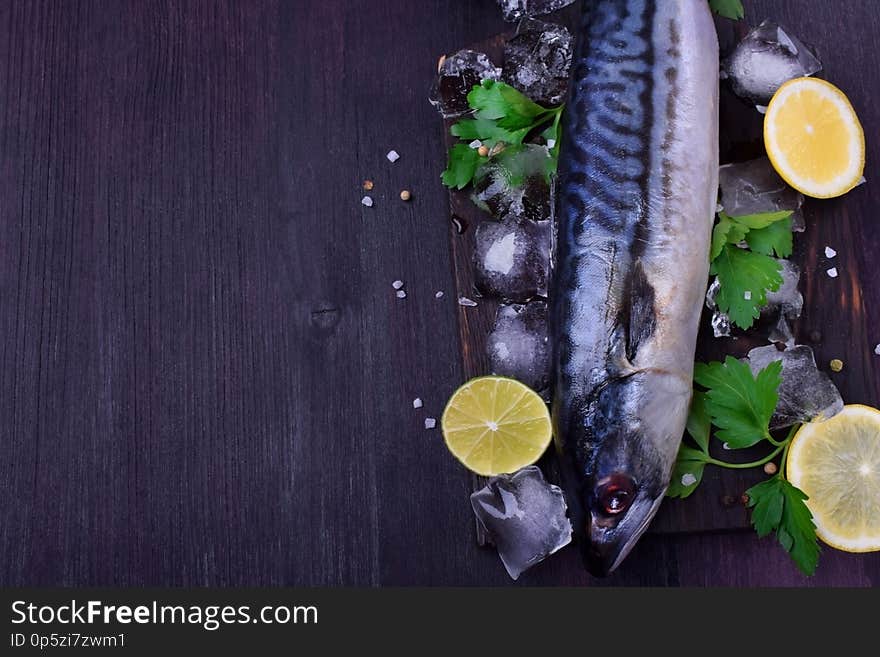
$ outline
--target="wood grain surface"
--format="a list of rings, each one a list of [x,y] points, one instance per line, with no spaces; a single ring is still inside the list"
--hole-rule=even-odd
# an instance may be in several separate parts
[[[309,585],[508,584],[496,555],[474,545],[469,476],[447,453],[438,430],[424,430],[424,418],[438,416],[447,397],[464,379],[448,224],[448,197],[439,183],[445,137],[426,97],[438,55],[508,30],[492,0],[331,0],[308,2],[210,0],[0,1],[0,585]],[[796,247],[806,267],[806,308],[798,330],[823,333],[815,347],[820,363],[839,356],[847,366],[835,379],[848,402],[879,403],[874,345],[880,342],[874,210],[880,199],[870,168],[878,159],[876,90],[880,87],[880,61],[872,42],[880,23],[871,0],[758,0],[745,3],[751,21],[772,15],[821,49],[828,78],[847,91],[862,117],[868,137],[869,183],[841,200],[806,205],[809,228]],[[880,585],[880,557],[824,551],[817,576],[805,580],[776,545],[742,533],[646,536],[619,572],[603,582],[587,577],[570,548],[522,577],[521,584],[716,585]],[[837,248],[840,279],[824,277],[823,245]],[[739,156],[748,154],[755,123],[728,137]],[[375,180],[373,208],[361,206],[363,179]],[[407,299],[396,299],[390,283],[405,280]],[[392,147],[403,156],[393,165],[384,156]],[[413,190],[410,203],[397,198],[402,188]]]

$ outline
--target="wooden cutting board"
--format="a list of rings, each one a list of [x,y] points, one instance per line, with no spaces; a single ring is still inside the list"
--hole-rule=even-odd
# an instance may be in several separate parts
[[[877,277],[872,271],[859,272],[858,244],[852,237],[858,235],[870,201],[864,190],[857,190],[844,198],[828,202],[807,200],[803,208],[808,230],[795,235],[793,261],[802,268],[800,287],[805,299],[802,317],[791,324],[798,343],[813,347],[819,367],[827,372],[830,358],[840,358],[848,365],[842,374],[830,374],[848,402],[877,403],[878,380],[873,371],[873,344],[867,334],[867,321],[860,291],[862,282]],[[749,514],[742,501],[744,490],[767,476],[759,469],[734,470],[707,467],[700,487],[686,500],[666,499],[648,531],[665,534],[739,530],[750,528]],[[752,107],[735,96],[722,84],[721,102],[720,149],[722,163],[743,161],[764,155],[761,134],[762,116]],[[449,237],[458,296],[475,297],[472,259],[475,224],[491,219],[474,206],[467,191],[450,191],[450,212],[458,221],[450,221]],[[490,373],[485,341],[492,328],[498,301],[480,298],[478,307],[458,307],[458,318],[464,374],[469,378]],[[761,335],[715,339],[709,324],[709,313],[704,311],[697,348],[697,361],[719,360],[728,354],[741,358],[753,347],[768,343]],[[748,31],[746,22],[717,21],[723,55]],[[487,53],[497,66],[503,64],[503,44],[511,33],[505,33],[467,47]],[[826,243],[839,252],[835,262],[842,273],[836,280],[827,277],[824,250]],[[552,480],[555,472],[555,457],[551,448],[540,464]],[[569,10],[554,18],[573,30],[577,12]],[[742,452],[742,460],[751,460],[767,453],[761,447]],[[448,133],[455,120],[444,122],[447,147],[458,141]],[[484,486],[485,479],[474,475],[474,489]],[[477,525],[477,541],[485,544],[485,537]],[[717,455],[731,461],[730,453]],[[859,99],[854,97],[855,107],[860,107]],[[880,342],[880,330],[873,339]]]

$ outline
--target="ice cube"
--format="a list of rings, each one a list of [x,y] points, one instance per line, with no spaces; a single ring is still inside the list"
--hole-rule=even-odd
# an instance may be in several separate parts
[[[545,390],[549,383],[550,354],[548,341],[547,304],[542,301],[534,301],[525,305],[501,305],[497,312],[494,327],[488,338],[487,347],[492,373],[516,379],[537,391]]]
[[[467,114],[471,111],[466,97],[474,86],[486,79],[499,80],[501,75],[501,69],[495,66],[486,54],[471,50],[461,50],[444,59],[439,68],[438,75],[431,92],[429,100],[445,118],[454,118]]]
[[[551,222],[516,221],[509,218],[504,222],[484,221],[476,228],[474,258],[476,287],[481,294],[512,302],[524,303],[538,296],[546,298],[550,265]]]
[[[576,0],[497,0],[502,10],[504,20],[511,22],[519,20],[525,17],[532,17],[547,14],[572,4]]]
[[[722,64],[722,72],[730,81],[732,89],[739,96],[757,104],[766,106],[778,88],[787,81],[799,77],[808,76],[820,71],[822,67],[820,62],[807,46],[789,32],[772,21],[766,20],[757,27],[751,30]]]
[[[538,221],[549,219],[551,210],[551,190],[546,175],[547,167],[550,157],[548,149],[544,146],[530,144],[521,146],[510,146],[478,169],[475,175],[473,199],[477,205],[497,218],[512,215],[517,218]]]
[[[791,347],[795,346],[795,338],[784,314],[780,314],[775,324],[770,329],[767,336],[768,341],[774,343],[780,343],[786,345],[786,347]]]
[[[766,297],[766,304],[762,310],[762,315],[767,316],[776,312],[789,319],[795,319],[800,317],[803,307],[803,297],[798,289],[800,270],[797,265],[786,259],[776,259],[781,266],[782,283],[776,291],[768,291]]]
[[[535,102],[544,105],[558,105],[563,99],[567,90],[572,57],[572,36],[564,26],[526,18],[519,24],[516,35],[509,40],[505,46],[502,79],[522,92]]]
[[[843,401],[838,390],[826,374],[817,368],[812,349],[804,345],[798,345],[779,351],[774,344],[750,350],[747,358],[751,369],[755,374],[774,361],[782,361],[781,383],[778,390],[779,398],[775,411],[770,423],[770,430],[780,429],[815,419],[828,419],[843,409]]]
[[[471,495],[471,504],[478,520],[492,539],[507,571],[514,580],[522,573],[571,542],[572,528],[566,514],[567,508],[563,494],[560,488],[547,482],[537,466],[529,466],[512,475],[501,475],[490,480],[487,486]]]
[[[794,211],[800,208],[804,200],[803,195],[787,185],[777,173],[766,156],[757,159],[740,163],[722,165],[719,170],[719,180],[721,195],[720,201],[726,214],[732,217],[763,213],[789,210]]]

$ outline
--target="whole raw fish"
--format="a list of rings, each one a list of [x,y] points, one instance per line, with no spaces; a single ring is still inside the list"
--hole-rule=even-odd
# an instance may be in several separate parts
[[[594,574],[607,574],[618,566],[647,527],[664,497],[686,422],[691,395],[695,344],[708,275],[710,236],[717,199],[719,62],[716,31],[706,0],[587,0],[575,58],[561,144],[556,217],[556,255],[551,316],[554,347],[554,428],[575,529],[580,539],[587,567]]]

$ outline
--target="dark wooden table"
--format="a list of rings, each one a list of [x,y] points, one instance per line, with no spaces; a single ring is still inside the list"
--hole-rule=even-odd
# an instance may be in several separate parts
[[[422,428],[463,378],[448,236],[448,199],[438,180],[444,136],[425,95],[438,56],[506,29],[492,0],[238,2],[1,0],[0,22],[0,585],[287,585],[508,584],[497,556],[474,544],[469,475],[447,454],[439,431]],[[836,379],[847,401],[878,404],[880,392],[873,347],[880,339],[879,233],[874,227],[880,192],[871,169],[878,158],[880,60],[873,42],[880,25],[872,0],[756,0],[746,4],[751,21],[772,15],[821,49],[828,77],[848,92],[866,124],[869,184],[837,202],[808,204],[809,248],[831,243],[839,252],[840,279],[807,276],[804,327],[824,331],[817,358],[841,357],[848,366]],[[825,549],[817,576],[804,580],[777,546],[744,533],[645,537],[618,574],[602,582],[586,577],[570,549],[521,578],[524,584],[715,585],[880,585],[880,555],[856,556]],[[362,180],[375,180],[373,208],[360,205]],[[405,280],[407,299],[395,298],[393,280]],[[403,156],[393,165],[384,156],[392,147]],[[403,187],[414,192],[409,204],[397,199]]]

